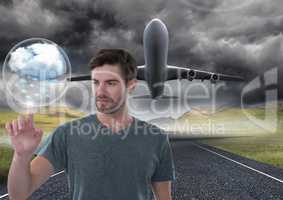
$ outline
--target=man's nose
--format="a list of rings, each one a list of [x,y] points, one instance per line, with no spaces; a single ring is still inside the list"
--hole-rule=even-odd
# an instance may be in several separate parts
[[[104,94],[106,93],[106,85],[102,83],[100,84],[99,85],[95,87],[95,91],[97,95]]]

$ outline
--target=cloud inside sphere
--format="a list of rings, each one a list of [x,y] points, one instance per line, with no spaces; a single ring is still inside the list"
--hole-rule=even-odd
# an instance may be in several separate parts
[[[67,64],[56,44],[40,43],[34,43],[27,46],[17,48],[15,51],[11,52],[10,57],[8,64],[11,71],[16,73],[21,76],[25,76],[31,78],[35,80],[49,80],[56,79],[66,73],[66,66]]]

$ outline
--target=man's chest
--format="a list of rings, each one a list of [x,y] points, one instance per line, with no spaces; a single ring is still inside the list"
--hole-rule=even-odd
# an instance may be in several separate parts
[[[146,145],[146,141],[130,140],[123,140],[119,139],[115,140],[108,138],[97,138],[97,141],[86,141],[83,139],[70,144],[68,159],[68,168],[77,174],[86,178],[118,178],[133,177],[140,179],[150,179],[158,162],[158,157],[156,151],[156,147]]]

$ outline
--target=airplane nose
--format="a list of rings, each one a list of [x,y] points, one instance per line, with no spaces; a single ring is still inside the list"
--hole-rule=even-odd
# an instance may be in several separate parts
[[[162,24],[163,22],[159,19],[157,18],[152,19],[149,23],[158,23]]]
[[[155,41],[156,40],[159,40],[161,36],[162,37],[168,37],[168,31],[165,24],[159,19],[158,18],[154,18],[149,22],[145,28],[144,33],[144,37],[156,37]]]
[[[161,28],[166,27],[164,23],[159,19],[157,18],[155,18],[151,20],[148,24],[148,28],[153,27],[163,27]]]

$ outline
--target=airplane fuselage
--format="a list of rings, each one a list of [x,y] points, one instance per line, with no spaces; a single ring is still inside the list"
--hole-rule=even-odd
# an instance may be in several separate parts
[[[146,27],[144,31],[143,38],[144,46],[145,68],[145,78],[153,99],[162,95],[164,88],[164,83],[166,79],[167,72],[166,71],[167,64],[168,46],[168,31],[165,25],[158,19],[152,19]]]

